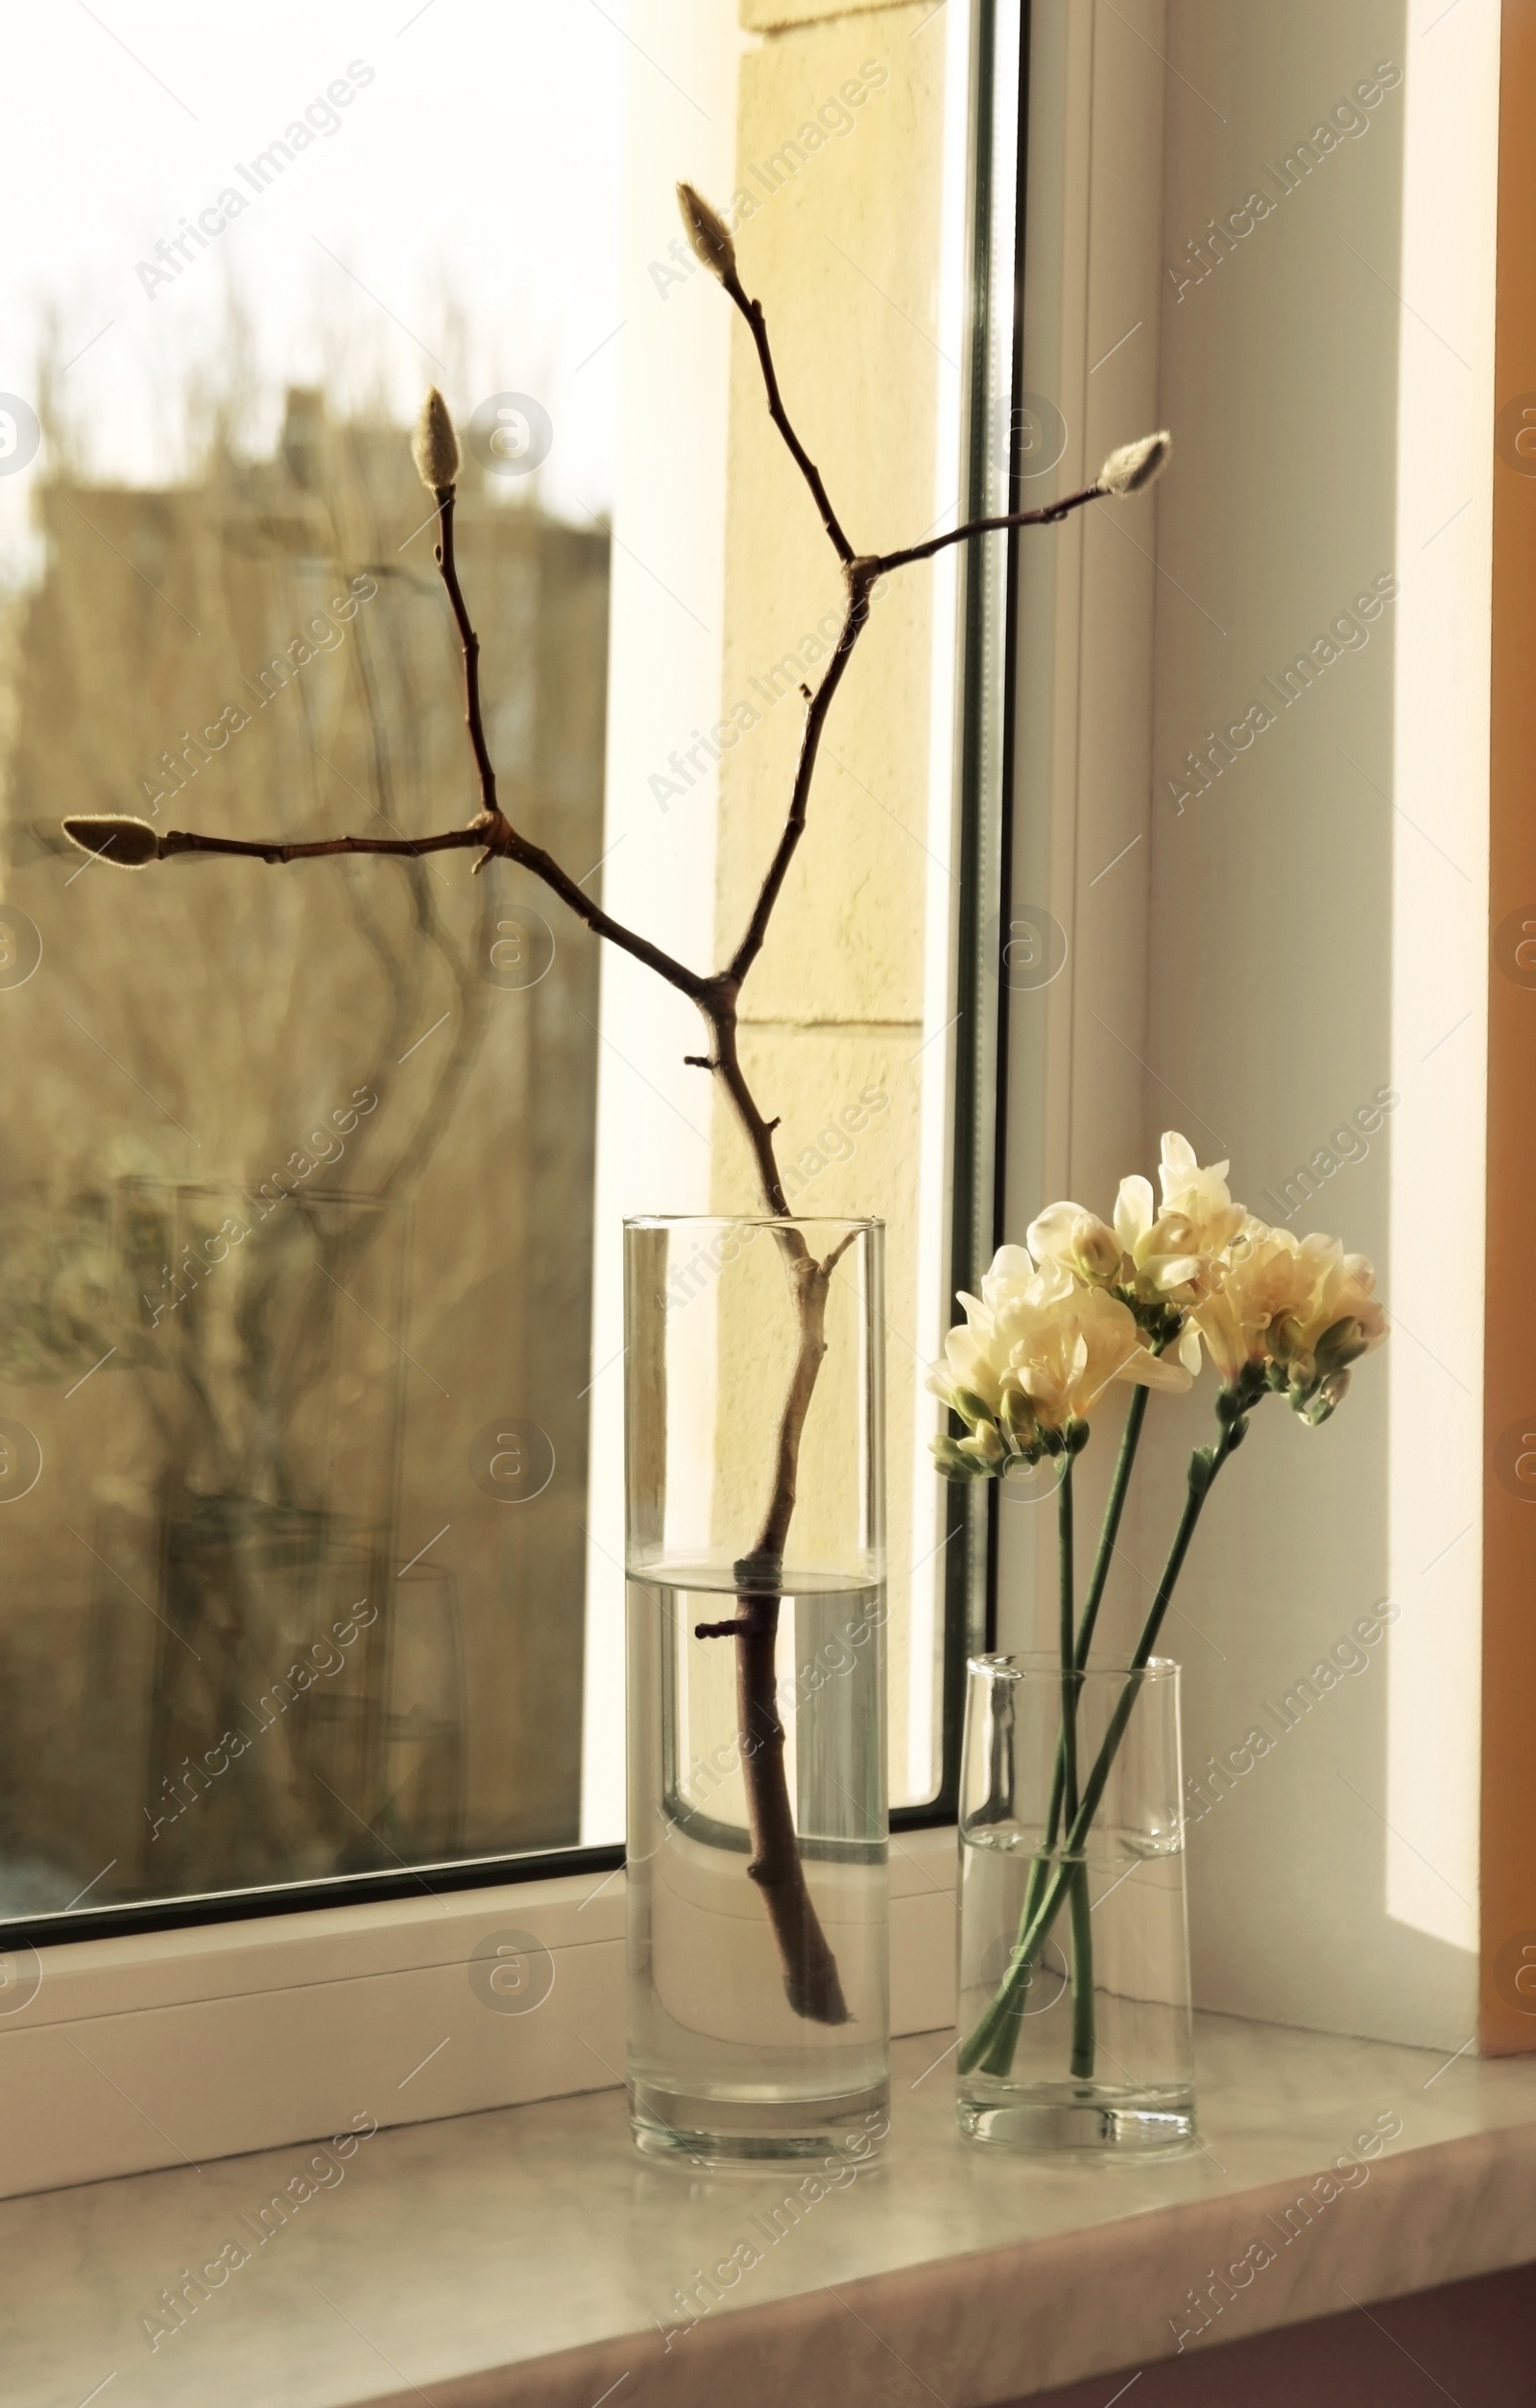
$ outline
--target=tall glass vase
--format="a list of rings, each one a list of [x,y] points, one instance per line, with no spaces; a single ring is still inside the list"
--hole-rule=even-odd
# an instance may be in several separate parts
[[[629,2077],[633,2130],[642,2150],[716,2160],[817,2155],[849,2142],[863,2156],[882,2125],[888,2075],[887,1863],[882,1433],[882,1225],[873,1221],[686,1219],[626,1224],[628,1705]]]
[[[1187,2145],[1195,2132],[1177,1663],[1164,1659],[1068,1673],[1049,1656],[989,1656],[970,1663],[962,1773],[958,2122],[967,2138],[1027,2150],[1139,2152]]]

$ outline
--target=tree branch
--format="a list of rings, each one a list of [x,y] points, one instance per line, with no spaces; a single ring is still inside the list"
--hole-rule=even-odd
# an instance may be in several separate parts
[[[466,703],[466,723],[477,768],[483,811],[498,820],[502,818],[496,795],[495,775],[485,735],[479,687],[479,639],[468,615],[457,572],[454,537],[455,487],[451,484],[433,488],[439,517],[439,540],[434,552],[458,632],[463,657]]]
[[[689,1058],[719,1077],[746,1135],[794,1292],[799,1333],[795,1365],[780,1416],[771,1489],[756,1549],[737,1563],[737,1614],[731,1623],[697,1626],[699,1636],[732,1634],[737,1643],[738,1723],[758,1741],[743,1765],[753,1846],[750,1874],[763,1892],[794,2012],[812,2020],[839,2024],[850,2015],[835,1964],[808,1891],[785,1778],[783,1728],[776,1705],[775,1655],[787,1540],[796,1504],[801,1447],[826,1347],[825,1323],[829,1283],[848,1238],[821,1261],[791,1219],[772,1143],[777,1123],[761,1114],[742,1070],[736,1046],[739,991],[762,948],[805,824],[822,731],[857,640],[868,621],[872,589],[880,576],[988,532],[1056,522],[1101,495],[1137,491],[1158,473],[1168,453],[1165,434],[1111,454],[1096,484],[1044,507],[973,521],[884,557],[856,554],[782,403],[762,305],[748,298],[738,276],[732,238],[715,212],[686,185],[678,188],[691,242],[748,322],[758,360],[770,415],[807,487],[844,572],[849,603],[836,644],[807,710],[786,819],[743,937],[726,967],[710,975],[697,973],[603,911],[551,855],[514,827],[500,806],[483,722],[478,638],[460,587],[453,538],[458,442],[442,394],[430,392],[413,447],[423,484],[434,493],[440,525],[436,558],[458,634],[464,666],[465,718],[478,776],[482,809],[470,824],[420,838],[336,838],[292,844],[221,838],[176,830],[160,837],[145,821],[124,816],[74,818],[64,829],[81,847],[128,869],[193,850],[258,858],[270,864],[355,852],[411,856],[455,848],[478,847],[477,872],[492,858],[510,858],[540,879],[593,933],[639,961],[697,1005],[710,1037],[708,1055]]]
[[[862,559],[848,562],[849,606],[831,657],[808,707],[785,826],[767,871],[748,927],[730,964],[730,974],[739,987],[761,950],[770,920],[805,825],[809,796],[823,728],[855,643],[869,619],[870,592],[876,571],[874,563]]]
[[[273,866],[301,859],[355,853],[415,856],[453,848],[472,847],[484,843],[483,831],[471,824],[424,837],[375,839],[346,836],[301,843],[271,842],[222,838],[190,831],[167,831],[159,838],[158,859],[185,853],[202,852],[254,858]]]
[[[879,558],[874,562],[876,574],[886,574],[898,568],[929,559],[948,546],[986,533],[1061,522],[1073,512],[1095,500],[1107,497],[1108,489],[1097,483],[1052,503],[1028,510],[972,520],[921,543]]]
[[[808,487],[828,535],[846,568],[856,557],[832,507],[821,476],[797,435],[782,403],[761,303],[748,298],[733,266],[719,278],[728,294],[746,321],[754,340],[765,388],[769,413]]]

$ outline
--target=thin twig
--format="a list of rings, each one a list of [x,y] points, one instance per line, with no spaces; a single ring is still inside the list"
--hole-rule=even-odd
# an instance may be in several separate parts
[[[948,546],[987,533],[1059,523],[1078,509],[1105,496],[1104,489],[1095,483],[1053,503],[1028,510],[972,520],[914,546],[879,557],[874,565],[879,575],[906,565],[927,560]]]
[[[782,403],[761,302],[749,299],[733,270],[720,277],[726,291],[744,317],[753,335],[765,388],[769,413],[809,488],[828,535],[845,566],[854,561],[854,551],[835,513],[819,472],[796,434]]]

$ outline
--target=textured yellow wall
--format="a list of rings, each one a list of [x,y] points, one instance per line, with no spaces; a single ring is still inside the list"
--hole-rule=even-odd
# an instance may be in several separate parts
[[[739,256],[747,291],[764,302],[785,403],[856,550],[890,549],[925,534],[932,518],[940,379],[959,372],[937,349],[944,85],[942,21],[928,5],[851,9],[743,0],[742,24],[764,35],[741,61],[737,162]],[[893,1696],[901,1696],[911,1509],[919,1118],[926,879],[936,872],[927,850],[931,577],[920,567],[883,586],[828,724],[804,837],[743,1003],[742,1060],[764,1109],[782,1115],[779,1154],[795,1213],[874,1213],[887,1220],[888,1515],[892,1561]],[[723,713],[746,701],[759,719],[721,765],[717,959],[738,942],[783,823],[805,713],[799,681],[815,686],[841,614],[842,577],[804,484],[768,418],[751,338],[736,325],[732,369]],[[717,1208],[755,1207],[751,1164],[732,1124],[717,1111]]]

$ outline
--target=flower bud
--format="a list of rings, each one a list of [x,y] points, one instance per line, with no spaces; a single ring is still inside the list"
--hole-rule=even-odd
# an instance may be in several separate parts
[[[1332,1374],[1342,1371],[1368,1350],[1368,1342],[1362,1323],[1355,1316],[1345,1316],[1327,1328],[1316,1343],[1315,1359],[1317,1370],[1326,1379]]]
[[[931,1441],[931,1449],[936,1467],[945,1477],[956,1480],[976,1477],[980,1466],[961,1452],[960,1443],[945,1436]]]
[[[995,1423],[988,1419],[979,1425],[972,1436],[957,1442],[958,1455],[979,1471],[995,1472],[1005,1459],[1008,1449]]]
[[[998,1421],[1013,1453],[1027,1454],[1038,1445],[1038,1425],[1033,1403],[1021,1387],[1008,1387],[1002,1393]]]
[[[132,815],[80,815],[64,819],[61,824],[67,839],[81,849],[121,868],[138,870],[159,856],[159,838],[149,823]]]
[[[435,492],[454,488],[460,465],[459,446],[447,406],[437,387],[432,386],[425,399],[412,438],[412,457],[424,485]]]
[[[1304,1332],[1294,1312],[1286,1311],[1274,1316],[1263,1338],[1267,1350],[1274,1360],[1283,1364],[1298,1364],[1305,1354]]]
[[[699,261],[724,284],[736,278],[736,259],[732,236],[718,214],[688,182],[679,182],[677,192],[681,210],[689,244]]]
[[[1331,1372],[1310,1394],[1294,1394],[1291,1400],[1294,1408],[1308,1426],[1318,1426],[1327,1420],[1347,1394],[1350,1383],[1350,1372],[1346,1368]]]
[[[1160,431],[1113,450],[1102,465],[1097,482],[1099,492],[1122,498],[1144,489],[1160,476],[1171,454],[1171,436],[1165,431]]]
[[[956,1387],[951,1393],[948,1399],[951,1409],[973,1429],[983,1422],[991,1421],[994,1411],[981,1396],[967,1389]]]
[[[1121,1248],[1115,1233],[1098,1216],[1085,1212],[1079,1215],[1072,1228],[1071,1242],[1075,1263],[1086,1280],[1109,1281],[1118,1276],[1121,1267]]]

